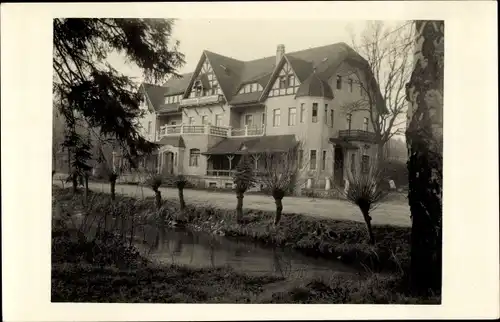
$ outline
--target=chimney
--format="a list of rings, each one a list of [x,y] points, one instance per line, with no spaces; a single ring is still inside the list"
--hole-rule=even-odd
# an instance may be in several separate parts
[[[285,53],[285,46],[283,44],[279,44],[277,47],[276,54],[276,67],[284,55]]]

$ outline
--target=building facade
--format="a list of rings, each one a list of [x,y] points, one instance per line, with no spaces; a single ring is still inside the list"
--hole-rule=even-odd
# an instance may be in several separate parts
[[[142,84],[144,117],[139,120],[144,136],[160,145],[157,155],[147,162],[149,166],[164,174],[182,174],[195,177],[207,187],[222,187],[227,188],[232,186],[232,173],[237,163],[241,149],[248,149],[254,158],[256,170],[263,166],[259,156],[263,153],[286,150],[300,142],[300,159],[308,160],[302,175],[307,185],[330,186],[329,178],[342,185],[349,169],[363,171],[370,159],[375,158],[376,148],[369,109],[345,108],[366,99],[363,82],[374,82],[373,78],[365,60],[344,42],[290,53],[286,53],[284,45],[278,45],[275,56],[249,61],[241,61],[207,51],[203,52],[194,72],[170,79],[162,86]],[[381,97],[378,91],[374,96]]]

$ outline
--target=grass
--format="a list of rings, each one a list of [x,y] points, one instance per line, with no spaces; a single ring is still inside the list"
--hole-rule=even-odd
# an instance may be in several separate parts
[[[385,274],[371,273],[361,278],[350,275],[336,275],[327,280],[310,279],[291,282],[275,276],[252,276],[238,273],[228,267],[197,269],[173,265],[159,267],[142,257],[134,247],[129,246],[114,235],[102,234],[93,239],[89,239],[78,231],[70,228],[61,221],[53,221],[52,248],[52,302],[172,303],[176,302],[189,303],[392,303],[431,304],[440,303],[440,297],[416,298],[405,292],[405,279],[398,273]],[[354,249],[347,242],[365,238],[355,223],[344,222],[344,226],[329,227],[321,220],[314,226],[310,218],[291,216],[280,227],[264,229],[266,221],[272,222],[272,215],[263,213],[246,213],[246,223],[239,228],[230,217],[233,213],[212,208],[200,209],[191,207],[187,209],[193,216],[189,226],[194,229],[205,222],[207,226],[201,228],[215,232],[240,234],[249,238],[257,238],[283,244],[298,240],[305,245],[316,245],[316,238],[325,245],[329,244]],[[70,189],[54,189],[54,202],[59,204],[63,212],[70,209],[80,208],[93,213],[104,213],[114,215],[148,217],[154,207],[154,198],[141,200],[120,196],[112,203],[108,195],[93,192],[87,205],[83,204],[82,194],[73,195]],[[174,202],[165,202],[159,214],[167,220],[181,220]],[[391,237],[397,237],[397,233],[386,228]],[[347,239],[342,243],[337,242],[342,238]],[[326,236],[335,242],[327,242]],[[345,254],[349,253],[344,249],[339,248]],[[377,234],[383,234],[384,230],[379,230]],[[364,252],[364,246],[357,246]],[[307,236],[300,236],[300,231]]]

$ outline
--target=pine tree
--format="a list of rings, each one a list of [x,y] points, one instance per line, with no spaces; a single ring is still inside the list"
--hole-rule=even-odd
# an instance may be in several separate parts
[[[136,120],[141,114],[139,107],[142,97],[132,79],[119,72],[109,64],[107,59],[110,53],[118,53],[124,55],[128,62],[135,64],[142,70],[146,80],[157,83],[172,75],[179,75],[175,72],[184,62],[182,54],[177,51],[178,43],[170,44],[170,38],[174,21],[170,19],[163,19],[59,18],[54,20],[53,53],[54,82],[53,93],[60,113],[64,119],[67,133],[63,144],[72,154],[71,174],[75,189],[76,176],[83,176],[90,167],[88,162],[92,156],[90,152],[92,147],[82,137],[78,129],[82,127],[94,132],[96,138],[103,141],[112,140],[120,144],[127,159],[134,165],[133,161],[137,155],[151,153],[157,146],[153,143],[149,142],[140,135]]]

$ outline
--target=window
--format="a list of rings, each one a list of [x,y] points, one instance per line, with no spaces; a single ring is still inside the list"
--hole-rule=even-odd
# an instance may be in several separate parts
[[[197,80],[195,83],[194,87],[195,91],[195,96],[198,97],[202,95],[202,85],[200,80]]]
[[[348,80],[349,90],[351,92],[353,92],[353,80],[351,79]]]
[[[248,127],[252,126],[253,122],[253,115],[249,114],[247,114],[246,116],[245,114],[244,122],[245,126],[250,126]]]
[[[222,116],[221,114],[217,114],[215,117],[215,125],[218,126],[222,126]]]
[[[262,126],[264,127],[266,123],[266,114],[264,113],[262,113]]]
[[[284,76],[280,76],[279,79],[279,88],[282,89],[286,88],[287,86],[286,87],[286,82],[287,78]]]
[[[324,123],[327,124],[328,124],[328,104],[325,104],[324,111]]]
[[[147,133],[150,134],[151,134],[152,123],[150,120],[148,123]]]
[[[318,105],[317,103],[313,103],[312,108],[312,121],[313,123],[317,123],[318,111]]]
[[[203,115],[202,118],[202,123],[203,125],[207,125],[208,123],[208,117],[207,115]]]
[[[294,107],[290,107],[292,108],[289,108],[288,120],[288,124],[289,126],[293,126],[296,125],[296,108]]]
[[[245,91],[246,93],[250,93],[251,91],[251,84],[246,84],[245,87]]]
[[[304,121],[305,108],[305,104],[303,103],[301,103],[300,110],[300,123],[303,123]]]
[[[369,161],[370,157],[367,155],[363,155],[362,158],[362,167],[361,171],[364,173],[368,173],[369,171]]]
[[[171,121],[170,125],[171,124],[172,125],[176,125],[176,121]]]
[[[316,155],[316,150],[311,150],[310,153],[310,170],[316,170],[316,162],[317,164]]]
[[[342,76],[338,75],[337,74],[336,84],[336,88],[340,90],[342,87]]]
[[[251,88],[252,92],[256,92],[258,89],[257,83],[253,83],[255,84],[252,84],[252,90]]]
[[[368,119],[366,116],[363,121],[363,129],[364,131],[368,131]]]
[[[322,157],[322,161],[321,170],[323,170],[324,171],[326,167],[326,155],[327,151],[325,150],[323,150]]]
[[[330,123],[331,127],[334,127],[334,109],[331,109],[330,112]]]
[[[295,86],[295,76],[293,75],[288,75],[288,87],[292,87]]]
[[[351,156],[351,162],[350,166],[352,175],[354,176],[355,174],[355,160],[356,154],[353,153]]]
[[[189,166],[196,167],[198,167],[199,163],[200,151],[199,149],[191,149],[190,151]]]
[[[193,125],[194,123],[194,117],[189,117],[188,122],[189,125]]]
[[[216,95],[218,91],[218,86],[216,83],[214,86],[213,84],[212,91],[212,95]]]
[[[350,130],[351,130],[351,116],[352,116],[351,114],[347,114],[346,118],[347,122],[347,129]]]
[[[275,127],[280,126],[280,109],[274,109],[273,112],[273,126]]]
[[[299,150],[298,153],[298,157],[299,169],[302,169],[303,165],[303,155],[304,151],[303,150]]]

